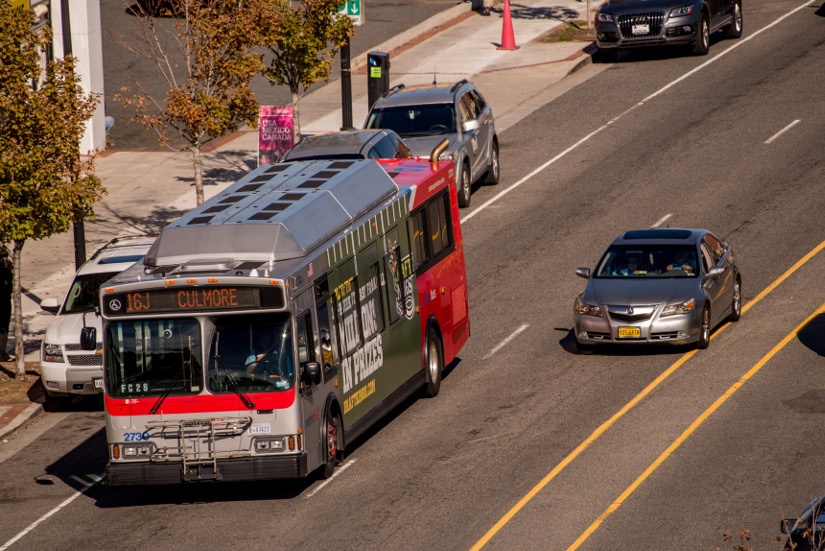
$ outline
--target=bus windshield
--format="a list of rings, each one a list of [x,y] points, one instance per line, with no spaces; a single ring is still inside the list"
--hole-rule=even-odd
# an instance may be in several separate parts
[[[214,333],[211,340],[207,365],[209,391],[215,393],[252,392],[272,392],[292,389],[295,383],[290,320],[287,315],[268,315],[234,316],[215,319]]]
[[[117,397],[134,397],[199,394],[203,388],[203,382],[200,325],[192,318],[169,320],[134,320],[109,323],[106,334],[106,361],[108,377],[107,388],[110,394]]]

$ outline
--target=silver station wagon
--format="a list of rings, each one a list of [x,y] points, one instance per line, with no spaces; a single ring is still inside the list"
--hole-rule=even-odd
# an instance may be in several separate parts
[[[731,246],[705,229],[663,228],[628,231],[616,238],[603,255],[592,272],[589,268],[577,268],[576,274],[588,280],[583,292],[575,298],[575,339],[581,348],[598,344],[633,344],[666,343],[681,345],[695,343],[699,349],[709,346],[711,331],[727,319],[737,321],[741,314],[741,277]]]

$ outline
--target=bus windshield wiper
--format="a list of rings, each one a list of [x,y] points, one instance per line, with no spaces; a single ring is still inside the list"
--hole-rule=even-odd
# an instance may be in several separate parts
[[[215,359],[221,367],[224,372],[229,383],[230,388],[238,395],[248,409],[255,409],[255,403],[250,400],[242,391],[236,381],[234,376],[228,368],[220,355],[216,355]]]
[[[170,383],[166,387],[164,391],[152,407],[149,413],[152,415],[156,413],[163,402],[168,396],[173,388],[180,380],[183,374],[184,368],[181,368]]]

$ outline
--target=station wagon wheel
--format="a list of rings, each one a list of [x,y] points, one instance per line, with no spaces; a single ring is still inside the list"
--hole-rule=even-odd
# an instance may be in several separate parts
[[[709,25],[706,15],[704,13],[700,13],[697,23],[696,34],[696,39],[691,52],[696,55],[707,55],[709,51],[710,32]]]
[[[491,145],[491,155],[490,162],[484,184],[489,185],[495,185],[499,183],[500,177],[499,150],[498,140],[494,139]]]
[[[743,19],[741,7],[741,0],[738,0],[734,3],[732,12],[733,22],[725,30],[725,37],[729,39],[736,39],[741,37],[743,26]]]
[[[326,439],[325,462],[323,468],[322,477],[326,479],[330,478],[333,474],[339,459],[339,455],[340,449],[339,445],[340,439],[340,430],[341,424],[338,415],[329,410],[327,414],[326,427],[325,426]]]
[[[471,186],[469,176],[469,168],[465,163],[461,163],[457,169],[456,178],[456,187],[459,207],[464,208],[469,207],[471,198]]]
[[[704,349],[708,348],[710,341],[710,309],[708,305],[705,305],[702,312],[702,320],[699,335],[699,340],[697,344],[697,349]]]
[[[738,321],[741,317],[741,279],[737,276],[734,286],[734,291],[731,308],[731,313],[729,317],[730,321],[734,322]]]
[[[426,395],[429,397],[434,397],[438,395],[440,388],[443,366],[443,358],[441,342],[437,334],[436,330],[431,327],[428,331],[425,365],[426,371]]]

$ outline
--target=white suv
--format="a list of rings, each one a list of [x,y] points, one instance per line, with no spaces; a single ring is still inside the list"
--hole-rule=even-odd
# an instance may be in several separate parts
[[[94,350],[83,350],[80,343],[82,327],[95,327],[98,340],[103,332],[98,310],[99,302],[98,294],[101,284],[142,259],[154,241],[155,236],[127,236],[114,239],[94,253],[78,270],[62,305],[54,298],[43,299],[40,309],[57,314],[48,329],[41,345],[41,377],[50,409],[59,409],[70,402],[72,395],[98,394],[102,392],[102,343],[97,342]]]

